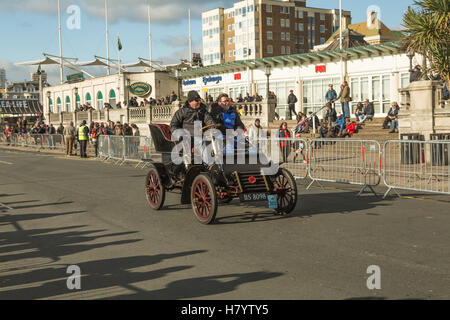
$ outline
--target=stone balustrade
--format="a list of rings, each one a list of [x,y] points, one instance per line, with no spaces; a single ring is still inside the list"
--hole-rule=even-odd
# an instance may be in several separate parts
[[[152,122],[154,123],[169,124],[175,113],[180,107],[180,102],[176,101],[174,104],[166,105],[112,109],[81,111],[73,112],[49,113],[47,116],[51,123],[62,123],[66,126],[71,120],[77,125],[84,120],[88,123],[93,122],[104,122],[111,121],[115,122],[119,121],[123,123],[134,123],[143,127]],[[240,103],[236,103],[233,105],[237,110],[241,110],[241,117],[243,122],[248,126],[253,125],[255,119],[260,119],[263,126],[267,126],[273,121],[275,112],[275,105],[274,101],[260,101],[262,102]]]

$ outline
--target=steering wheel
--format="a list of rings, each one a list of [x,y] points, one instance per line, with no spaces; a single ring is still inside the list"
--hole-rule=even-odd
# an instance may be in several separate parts
[[[210,124],[212,125],[208,125],[202,128],[201,130],[203,131],[207,130],[211,128],[217,128],[221,126],[220,124]]]

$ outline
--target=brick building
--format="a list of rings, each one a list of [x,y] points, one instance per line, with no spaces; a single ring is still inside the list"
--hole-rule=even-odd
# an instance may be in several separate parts
[[[263,58],[284,55],[303,53],[310,51],[317,45],[324,44],[339,28],[339,9],[331,9],[311,8],[306,6],[306,0],[246,0],[235,3],[230,9],[217,8],[202,13],[203,49],[204,66],[242,60]],[[343,19],[342,23],[344,28],[351,23],[351,12],[342,10]]]

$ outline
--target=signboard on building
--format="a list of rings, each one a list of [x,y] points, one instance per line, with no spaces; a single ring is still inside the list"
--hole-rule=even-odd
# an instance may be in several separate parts
[[[152,88],[150,84],[143,82],[135,82],[137,83],[133,83],[130,87],[130,92],[135,95],[141,97],[151,94],[152,90]]]
[[[315,68],[315,72],[318,73],[325,73],[326,71],[326,65],[316,65]]]
[[[78,73],[76,74],[68,75],[67,77],[67,81],[70,82],[84,80],[84,74],[82,73]]]
[[[234,74],[234,80],[241,80],[241,77],[242,79],[241,73],[236,73],[238,74]]]
[[[23,115],[43,114],[43,109],[41,105],[38,100],[0,100],[0,114]]]

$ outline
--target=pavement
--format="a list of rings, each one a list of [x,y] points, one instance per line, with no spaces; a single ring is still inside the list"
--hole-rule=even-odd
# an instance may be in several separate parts
[[[0,299],[217,299],[236,300],[371,299],[450,299],[450,259],[449,250],[450,200],[448,196],[411,194],[400,199],[392,195],[384,200],[369,193],[356,197],[359,188],[345,185],[324,184],[325,188],[306,189],[307,181],[299,181],[299,202],[292,215],[278,216],[265,207],[242,206],[236,201],[219,207],[216,224],[205,226],[197,223],[189,205],[179,205],[179,195],[169,193],[163,211],[154,212],[147,205],[144,188],[146,171],[129,166],[119,167],[92,159],[67,158],[61,155],[25,152],[0,148]],[[77,265],[81,272],[81,290],[70,290],[67,285],[72,279],[67,267]],[[369,289],[367,283],[373,283],[372,266],[379,266],[380,289]],[[380,187],[376,191],[381,195],[385,189]]]

